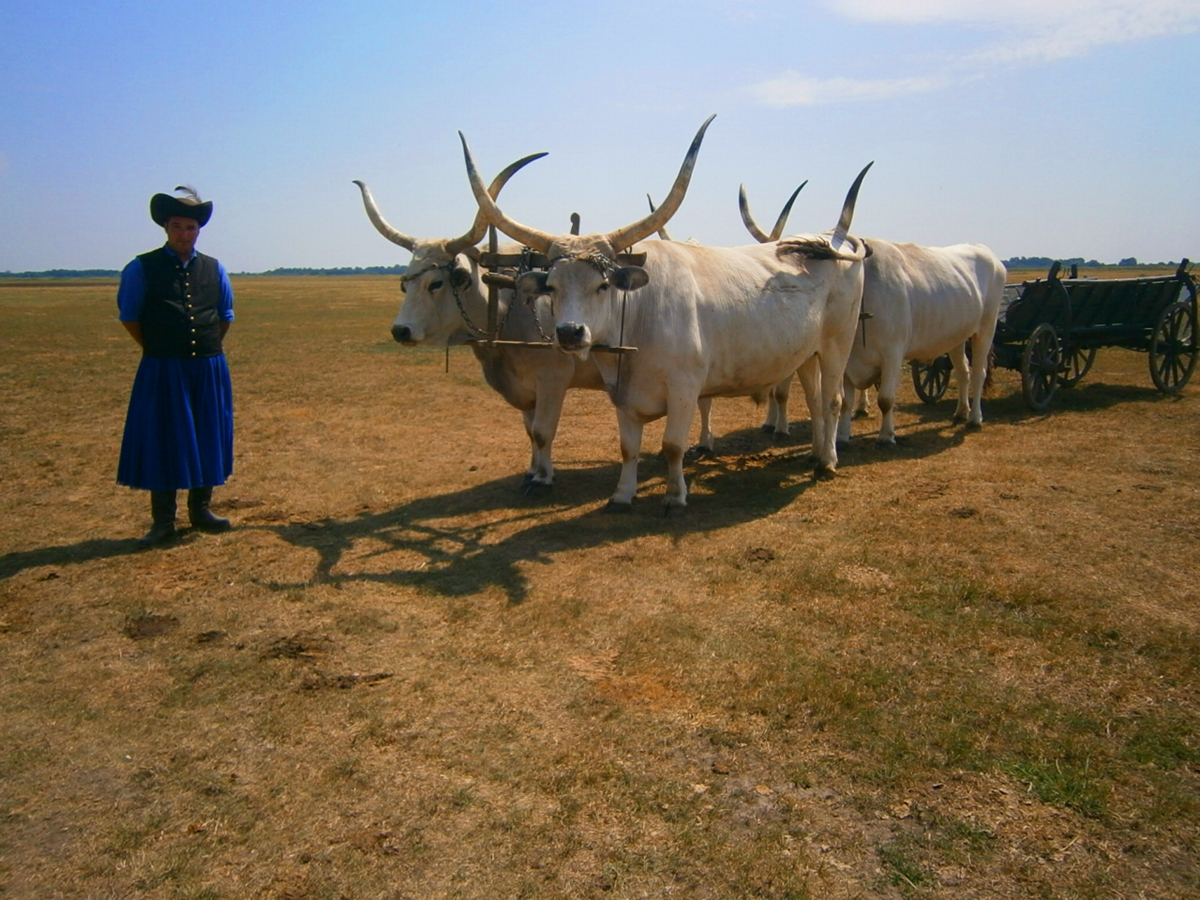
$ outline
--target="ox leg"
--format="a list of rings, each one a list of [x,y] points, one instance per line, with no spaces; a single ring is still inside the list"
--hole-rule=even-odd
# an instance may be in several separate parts
[[[972,406],[968,421],[970,426],[978,428],[982,426],[982,394],[989,381],[992,348],[1005,281],[1004,270],[1002,266],[994,272],[984,298],[984,311],[978,331],[972,337],[972,357],[975,363],[971,374]]]
[[[522,479],[521,487],[524,491],[531,484],[539,465],[539,452],[533,434],[534,410],[521,410],[525,430],[530,443],[531,453],[530,463]]]
[[[812,357],[798,368],[796,374],[800,381],[804,395],[811,425],[812,437],[811,459],[818,460],[818,448],[824,443],[824,418],[821,414],[821,376],[818,358]]]
[[[566,394],[570,381],[562,377],[551,379],[539,379],[536,386],[535,404],[532,413],[526,413],[526,426],[531,445],[531,468],[522,484],[524,492],[530,495],[547,492],[552,489],[555,472],[552,460],[552,447],[560,421]]]
[[[790,376],[771,389],[768,396],[767,415],[761,429],[764,433],[772,433],[776,439],[780,439],[790,434],[790,426],[788,416],[788,404],[793,376]]]
[[[836,436],[843,403],[843,380],[846,360],[843,356],[838,363],[824,357],[819,357],[821,416],[824,420],[821,444],[817,455],[818,463],[814,474],[816,478],[830,477],[836,472],[838,459],[837,455]]]
[[[869,388],[865,388],[856,392],[856,402],[853,411],[853,418],[865,418],[870,416],[870,399]]]
[[[881,412],[881,423],[877,443],[881,445],[896,445],[895,435],[894,409],[900,381],[904,368],[904,358],[889,357],[882,359],[877,399],[878,405]]]
[[[637,416],[618,407],[617,414],[622,460],[622,467],[616,491],[610,499],[606,507],[605,512],[630,512],[637,487],[637,472],[643,432],[643,424]]]
[[[970,377],[970,390],[971,406],[968,417],[968,427],[980,428],[983,422],[982,409],[982,396],[988,373],[988,355],[991,348],[994,332],[994,323],[986,335],[983,330],[972,337],[972,356],[974,363],[971,368]]]
[[[850,443],[852,436],[852,422],[854,415],[849,403],[844,403],[838,417],[836,442],[838,446],[845,446]],[[843,378],[843,397],[853,396],[856,389],[847,376]]]
[[[958,401],[953,418],[953,422],[960,422],[967,421],[971,413],[970,389],[971,375],[971,368],[966,356],[965,342],[953,348],[949,353],[953,368],[958,396]]]
[[[690,429],[693,412],[697,405],[697,401],[690,397],[677,397],[668,400],[666,421],[663,439],[663,451],[668,467],[666,479],[666,495],[664,503],[664,515],[670,515],[674,512],[682,512],[686,505],[687,488],[683,470],[684,450]]]
[[[711,458],[715,456],[715,445],[711,422],[712,398],[702,398],[697,401],[700,417],[700,433],[697,445],[688,449],[686,455],[690,458]]]

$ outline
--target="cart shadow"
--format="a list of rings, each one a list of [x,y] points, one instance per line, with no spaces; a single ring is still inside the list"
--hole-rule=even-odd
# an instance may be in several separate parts
[[[984,400],[984,414],[996,420],[1017,421],[1040,418],[1063,412],[1081,412],[1105,410],[1131,403],[1175,402],[1179,395],[1166,395],[1149,385],[1113,384],[1100,381],[1093,381],[1068,388],[1059,387],[1053,395],[1047,408],[1041,411],[1030,410],[1019,390],[1012,393]]]

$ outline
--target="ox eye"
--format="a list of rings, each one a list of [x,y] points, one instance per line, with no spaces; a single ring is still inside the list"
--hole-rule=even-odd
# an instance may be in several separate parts
[[[406,294],[407,292],[406,284],[402,281],[400,284],[400,290],[402,294]]]
[[[434,281],[430,283],[429,288],[430,292],[435,291],[440,289],[443,284],[443,280],[439,279]]]
[[[602,282],[597,289],[598,292],[602,292],[607,291],[610,285],[606,282]]]

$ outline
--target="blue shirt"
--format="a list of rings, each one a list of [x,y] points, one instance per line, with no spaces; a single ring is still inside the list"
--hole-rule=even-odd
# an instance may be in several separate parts
[[[140,321],[146,288],[144,272],[140,259],[135,257],[122,271],[117,298],[120,321],[129,322]],[[217,265],[220,282],[220,297],[218,305],[218,314],[221,320],[227,322],[234,322],[233,303],[233,292],[226,270],[218,260]],[[178,259],[178,255],[165,244],[162,250],[172,257]],[[184,264],[185,268],[195,256],[194,249],[192,255]]]

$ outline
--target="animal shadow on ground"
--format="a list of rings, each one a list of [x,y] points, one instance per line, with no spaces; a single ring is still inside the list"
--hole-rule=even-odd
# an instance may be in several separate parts
[[[563,469],[554,495],[537,500],[521,497],[515,477],[506,477],[455,492],[420,498],[390,510],[365,512],[351,518],[272,524],[243,524],[236,531],[267,530],[294,547],[315,551],[318,558],[311,577],[301,584],[370,581],[417,586],[443,595],[464,596],[493,586],[502,589],[513,604],[523,601],[530,586],[520,567],[526,563],[550,564],[554,554],[626,541],[655,533],[683,535],[731,527],[779,512],[813,487],[807,422],[792,425],[793,435],[778,442],[754,429],[729,432],[718,439],[715,457],[688,461],[685,468],[692,490],[686,513],[664,519],[661,506],[664,463],[653,454],[642,455],[639,497],[632,515],[602,514],[603,503],[578,498],[606,498],[617,480],[619,465],[603,464]],[[65,566],[142,553],[135,540],[103,538],[0,554],[0,581],[32,568]],[[961,442],[961,434],[928,429],[902,446],[905,456],[926,456]],[[841,453],[843,469],[870,463],[879,453],[869,438],[860,437]],[[267,587],[290,590],[298,584],[267,583]],[[358,571],[350,572],[345,564],[351,556]],[[189,530],[183,529],[178,540],[187,541]]]
[[[512,605],[525,601],[531,587],[524,567],[553,564],[554,555],[621,543],[652,534],[679,536],[729,528],[772,515],[800,499],[809,489],[822,489],[813,481],[807,443],[792,442],[753,454],[739,451],[770,443],[755,431],[729,433],[717,441],[717,456],[687,464],[686,471],[692,488],[686,513],[664,518],[661,505],[664,464],[649,453],[643,456],[640,492],[632,515],[603,514],[603,504],[574,505],[578,497],[607,497],[620,468],[608,463],[561,470],[555,497],[532,502],[520,496],[515,478],[507,477],[446,494],[419,498],[387,511],[364,511],[352,518],[257,526],[295,547],[317,553],[311,577],[302,583],[266,583],[272,589],[289,590],[316,583],[373,582],[409,586],[447,596],[468,596],[490,588],[502,590]],[[961,438],[933,433],[907,448],[909,456],[938,453]]]

